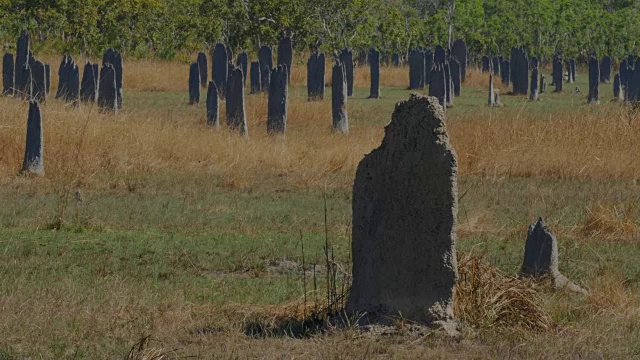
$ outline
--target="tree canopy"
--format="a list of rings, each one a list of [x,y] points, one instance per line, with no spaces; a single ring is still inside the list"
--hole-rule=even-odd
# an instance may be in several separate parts
[[[577,57],[593,52],[619,57],[639,51],[636,39],[640,38],[640,3],[632,0],[341,0],[33,0],[0,0],[0,39],[8,51],[15,45],[15,38],[24,27],[31,33],[35,50],[46,49],[56,52],[99,54],[109,47],[115,48],[129,56],[169,58],[211,48],[217,41],[223,41],[232,48],[253,51],[261,44],[275,45],[283,35],[291,36],[297,49],[319,48],[330,53],[345,47],[358,50],[376,46],[385,55],[395,52],[403,54],[412,47],[446,45],[454,39],[464,39],[471,54],[507,55],[513,45],[523,46],[532,56],[547,57],[554,53]]]

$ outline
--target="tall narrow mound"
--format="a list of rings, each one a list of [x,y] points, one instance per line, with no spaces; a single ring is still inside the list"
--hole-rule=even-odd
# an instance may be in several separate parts
[[[25,151],[22,168],[22,174],[30,175],[45,176],[45,171],[43,155],[43,139],[42,116],[39,104],[37,101],[29,101],[29,108],[27,124],[26,142]]]
[[[444,111],[437,98],[412,95],[410,99],[397,104],[390,123],[385,129],[385,136],[380,147],[364,157],[357,169],[353,190],[353,227],[352,232],[353,282],[347,308],[348,313],[367,314],[366,321],[378,321],[395,316],[425,324],[444,323],[453,319],[453,296],[457,274],[455,243],[456,235],[455,231],[457,210],[457,161],[454,149],[450,146],[444,120]]]

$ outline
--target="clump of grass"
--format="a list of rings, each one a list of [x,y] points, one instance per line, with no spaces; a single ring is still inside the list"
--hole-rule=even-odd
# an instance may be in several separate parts
[[[637,298],[632,295],[633,291],[637,291],[637,287],[634,282],[624,278],[620,269],[607,267],[603,275],[595,278],[590,286],[592,290],[589,295],[588,300],[588,307],[591,312],[597,314],[620,315],[630,312],[634,312],[638,315]],[[620,309],[627,310],[620,313]]]
[[[484,262],[482,258],[469,253],[462,256],[458,261],[458,269],[459,277],[456,287],[454,302],[454,313],[467,324],[475,327],[486,328],[518,328],[530,331],[540,331],[547,330],[553,327],[553,322],[547,311],[543,307],[541,298],[529,282],[508,275]]]
[[[140,339],[130,350],[128,354],[124,358],[124,360],[167,360],[175,356],[175,352],[173,351],[164,349],[159,347],[153,346],[150,344],[152,340],[150,336],[145,336]]]
[[[582,236],[603,238],[607,240],[636,238],[639,228],[636,222],[638,210],[635,202],[630,204],[611,204],[597,203],[590,206],[587,211],[587,216],[580,230]]]

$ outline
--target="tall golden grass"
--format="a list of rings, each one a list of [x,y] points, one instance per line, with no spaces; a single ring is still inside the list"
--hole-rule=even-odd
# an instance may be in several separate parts
[[[381,129],[354,129],[350,136],[333,135],[330,131],[327,103],[291,103],[289,110],[290,122],[298,125],[297,132],[291,131],[286,138],[270,137],[263,130],[266,117],[266,96],[249,98],[247,106],[249,129],[248,139],[222,129],[217,130],[206,127],[203,116],[179,118],[173,113],[167,117],[167,110],[130,111],[114,118],[100,114],[93,108],[68,109],[63,105],[52,101],[44,107],[45,162],[48,180],[67,178],[71,164],[76,164],[76,155],[86,182],[102,175],[119,176],[139,173],[176,172],[203,172],[224,178],[227,186],[243,187],[267,177],[280,177],[286,182],[292,181],[303,186],[320,185],[330,178],[340,183],[347,183],[351,171],[365,152],[373,148]],[[5,179],[14,177],[20,167],[24,150],[26,104],[2,98],[3,108],[8,109],[0,117],[0,122],[4,128],[0,135],[0,172]],[[224,105],[220,111],[224,124]],[[354,143],[352,136],[358,137],[359,141]]]
[[[179,64],[174,62],[153,60],[137,60],[126,63],[124,71],[125,85],[127,90],[155,91],[188,91],[187,81],[189,68],[188,64]],[[380,84],[388,87],[407,87],[409,82],[407,67],[382,67]],[[306,66],[294,62],[290,80],[291,86],[306,86]],[[356,67],[354,73],[354,87],[368,88],[370,84],[370,72],[368,66],[363,67]],[[327,57],[325,73],[325,81],[327,85],[331,83],[332,60]],[[209,67],[208,72],[211,78],[211,71]]]
[[[639,150],[638,138],[640,130],[637,124],[627,122],[625,110],[612,105],[607,105],[600,108],[581,106],[548,114],[525,112],[507,115],[497,113],[487,119],[478,119],[474,114],[468,114],[454,120],[450,126],[451,136],[455,147],[458,151],[463,174],[472,174],[486,177],[501,176],[589,179],[636,179],[640,174],[640,162],[634,154]]]
[[[223,186],[246,187],[269,178],[277,178],[279,184],[305,187],[350,186],[356,166],[363,156],[378,145],[383,135],[383,126],[355,126],[348,135],[333,134],[330,129],[330,91],[322,102],[307,102],[303,92],[292,91],[289,104],[288,131],[284,138],[266,135],[266,95],[247,96],[248,139],[221,129],[206,127],[204,104],[187,108],[178,103],[163,103],[136,107],[125,104],[125,110],[115,117],[100,114],[95,107],[84,104],[74,108],[52,98],[43,106],[45,147],[46,181],[69,180],[70,174],[77,174],[84,186],[106,186],[105,178],[157,172],[196,172],[210,174],[222,180]],[[524,101],[521,108],[494,109],[478,106],[476,111],[449,112],[447,124],[452,142],[458,154],[460,174],[489,178],[526,177],[589,179],[625,179],[635,181],[640,175],[639,141],[640,129],[635,115],[613,103],[596,106],[579,105],[552,112],[540,112]],[[4,97],[0,99],[0,182],[12,182],[21,165],[25,143],[27,103]],[[125,91],[186,91],[187,65],[167,62],[135,61],[125,64]],[[402,86],[406,81],[407,68],[386,68],[382,69],[382,86]],[[356,72],[356,86],[366,86],[369,72],[359,68]],[[294,67],[293,85],[304,82],[305,68]],[[366,106],[355,104],[352,119],[369,116]],[[469,83],[483,83],[487,74],[469,73]],[[220,123],[224,124],[224,102],[221,102]],[[483,92],[484,88],[471,88],[470,92]],[[391,105],[388,110],[389,119],[393,110]]]

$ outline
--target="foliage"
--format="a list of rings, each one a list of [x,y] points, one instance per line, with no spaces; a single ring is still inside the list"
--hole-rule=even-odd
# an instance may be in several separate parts
[[[282,36],[291,36],[297,49],[319,48],[331,52],[347,47],[357,50],[375,46],[387,55],[396,52],[404,54],[410,47],[444,45],[456,38],[465,39],[472,55],[488,54],[507,55],[513,45],[522,45],[532,54],[544,59],[556,53],[574,57],[585,57],[592,52],[620,57],[640,50],[636,40],[640,35],[640,3],[628,0],[540,0],[534,1],[516,0],[240,0],[60,0],[55,2],[42,0],[0,0],[0,39],[9,50],[14,46],[16,36],[22,28],[29,30],[34,40],[34,49],[49,48],[56,52],[79,52],[91,55],[99,54],[109,47],[114,47],[131,56],[173,58],[179,53],[190,54],[205,49],[211,49],[216,42],[224,40],[233,50],[244,49],[253,51],[263,44],[275,45]]]

